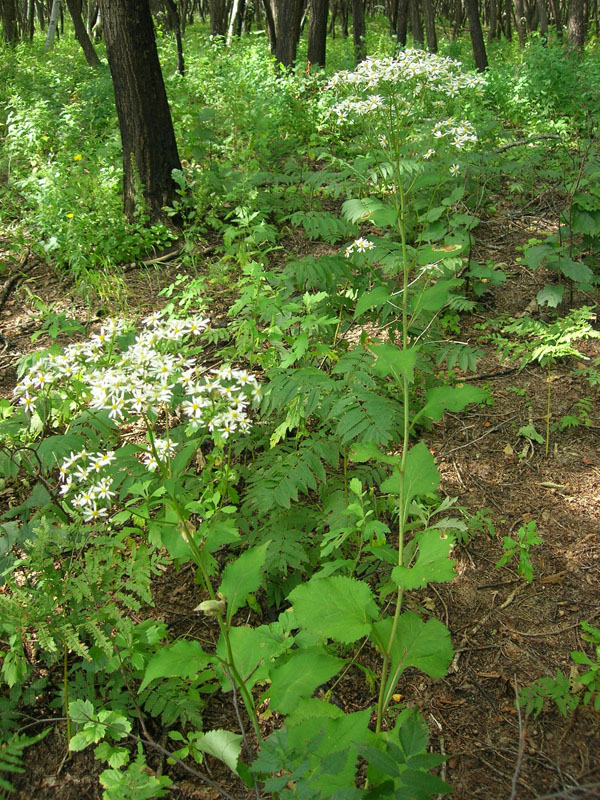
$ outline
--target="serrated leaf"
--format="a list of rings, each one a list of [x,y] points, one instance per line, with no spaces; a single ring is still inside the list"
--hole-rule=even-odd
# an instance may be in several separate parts
[[[434,678],[439,678],[445,675],[453,655],[453,650],[448,629],[438,619],[430,619],[425,623],[416,612],[406,611],[399,617],[395,635],[391,648],[391,661],[390,678],[386,687],[386,696],[390,697],[402,672],[409,667],[414,667]],[[389,617],[373,624],[371,638],[382,650],[387,649],[393,626],[393,619]]]
[[[391,376],[395,378],[398,383],[403,376],[411,383],[414,381],[414,370],[418,352],[416,348],[411,348],[404,350],[392,344],[372,345],[371,350],[376,357],[376,361],[374,367],[374,371],[382,377]]]
[[[278,656],[291,646],[293,638],[277,634],[268,626],[263,625],[257,628],[245,627],[232,627],[229,632],[229,641],[236,667],[246,684],[246,688],[251,689],[257,682],[267,680],[273,657]],[[228,657],[227,646],[222,635],[218,643],[216,652],[218,657],[227,663]],[[231,691],[231,683],[226,674],[222,673],[221,678],[221,686],[224,691]]]
[[[546,285],[537,293],[536,298],[537,303],[541,306],[547,305],[552,308],[556,308],[561,301],[564,293],[564,286],[560,285]]]
[[[338,672],[344,664],[344,660],[327,653],[320,648],[294,650],[283,664],[277,664],[270,670],[271,686],[269,692],[271,707],[280,713],[287,714],[294,710],[300,700],[311,696],[317,687],[326,682]]]
[[[448,558],[453,544],[452,538],[443,536],[438,530],[428,530],[423,533],[419,539],[417,560],[413,566],[408,568],[400,564],[394,568],[391,576],[396,585],[407,590],[412,590],[425,587],[429,582],[444,582],[453,580],[455,576],[454,567],[454,561]]]
[[[376,443],[367,441],[365,442],[357,442],[352,446],[349,457],[353,461],[359,463],[364,463],[372,460],[378,463],[385,463],[395,465],[398,463],[398,456],[391,456],[384,453],[380,450]]]
[[[262,582],[262,575],[267,551],[270,541],[246,551],[233,562],[224,569],[219,591],[227,600],[227,623],[229,623],[236,611],[244,605],[247,595],[258,590]]]
[[[439,421],[446,410],[453,412],[460,412],[468,405],[472,403],[480,403],[485,401],[489,397],[488,392],[481,388],[465,384],[465,385],[452,387],[446,386],[436,387],[428,391],[426,397],[426,404],[422,410],[422,415],[433,421]]]
[[[238,774],[238,762],[241,752],[242,740],[242,736],[227,730],[211,730],[195,741],[195,745],[204,752],[214,756],[224,763],[236,774]]]
[[[405,478],[403,492],[402,503],[406,507],[414,497],[428,494],[436,490],[440,482],[440,477],[432,454],[423,442],[419,442],[408,451],[405,467]],[[402,487],[399,470],[397,468],[393,474],[380,485],[381,491],[388,494],[401,495]]]
[[[595,275],[590,268],[582,262],[578,262],[568,258],[561,258],[558,264],[559,269],[565,276],[578,283],[590,283]]]
[[[356,319],[372,308],[380,308],[389,300],[391,296],[387,288],[383,286],[377,286],[372,291],[362,294],[357,302],[354,314],[354,319]]]
[[[523,256],[523,262],[532,269],[534,270],[538,268],[544,259],[555,254],[556,252],[552,244],[548,243],[544,243],[542,244],[533,246],[526,249]]]
[[[172,645],[168,645],[161,648],[156,655],[151,658],[146,669],[142,683],[138,691],[138,694],[156,678],[175,677],[188,678],[193,677],[213,661],[213,657],[206,653],[198,642],[191,640],[180,640]]]
[[[378,615],[378,609],[369,586],[365,583],[345,576],[333,576],[328,578],[313,579],[307,583],[297,587],[289,594],[289,599],[293,606],[297,621],[303,627],[324,638],[330,638],[342,643],[350,643],[369,633],[371,623]]]

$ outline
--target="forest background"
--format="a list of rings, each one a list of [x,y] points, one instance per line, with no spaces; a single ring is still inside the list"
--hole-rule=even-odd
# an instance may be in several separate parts
[[[600,357],[597,304],[600,197],[597,127],[600,104],[597,3],[396,0],[380,5],[361,0],[101,1],[0,0],[4,41],[0,54],[1,339],[0,476],[0,791],[27,798],[260,797],[341,800],[440,797],[570,798],[599,796],[600,632],[598,618],[598,396]]]

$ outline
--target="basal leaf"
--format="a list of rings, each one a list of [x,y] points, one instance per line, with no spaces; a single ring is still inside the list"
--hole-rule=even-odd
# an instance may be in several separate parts
[[[375,198],[363,198],[361,199],[350,199],[343,203],[342,212],[345,217],[352,222],[356,222],[371,219],[376,226],[381,227],[391,226],[394,227],[397,223],[398,218],[397,211],[391,206]]]
[[[345,662],[341,659],[327,653],[320,648],[294,650],[284,663],[275,665],[270,672],[270,676],[272,684],[269,693],[271,700],[270,705],[277,711],[284,714],[291,713],[301,699],[310,697],[318,686],[325,683],[339,671]]]
[[[562,300],[564,292],[564,286],[560,285],[546,285],[537,293],[536,298],[537,303],[541,306],[547,305],[552,308],[556,308]]]
[[[246,551],[233,562],[224,569],[219,592],[224,595],[227,601],[227,622],[229,623],[237,610],[244,605],[246,596],[260,588],[266,553],[270,540],[259,546]]]
[[[314,579],[295,588],[289,595],[298,623],[323,638],[330,638],[342,643],[350,643],[369,633],[372,621],[379,614],[370,589],[366,583],[344,576],[333,576],[328,578]]]
[[[584,263],[575,261],[569,258],[561,258],[558,264],[560,270],[565,276],[578,283],[588,283],[592,281],[594,274],[590,268]]]

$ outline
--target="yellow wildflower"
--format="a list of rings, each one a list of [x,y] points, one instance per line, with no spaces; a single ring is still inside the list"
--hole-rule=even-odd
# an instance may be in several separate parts
[[[66,218],[71,219],[74,217],[74,213],[71,212],[66,214]]]
[[[79,161],[82,159],[82,155],[80,154],[75,154],[73,158],[74,161]]]

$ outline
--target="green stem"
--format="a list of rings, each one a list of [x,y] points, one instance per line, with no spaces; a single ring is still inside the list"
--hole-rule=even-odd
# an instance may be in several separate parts
[[[547,457],[549,453],[550,435],[551,406],[551,383],[550,360],[547,365],[547,396],[546,419],[546,432],[545,455]]]

